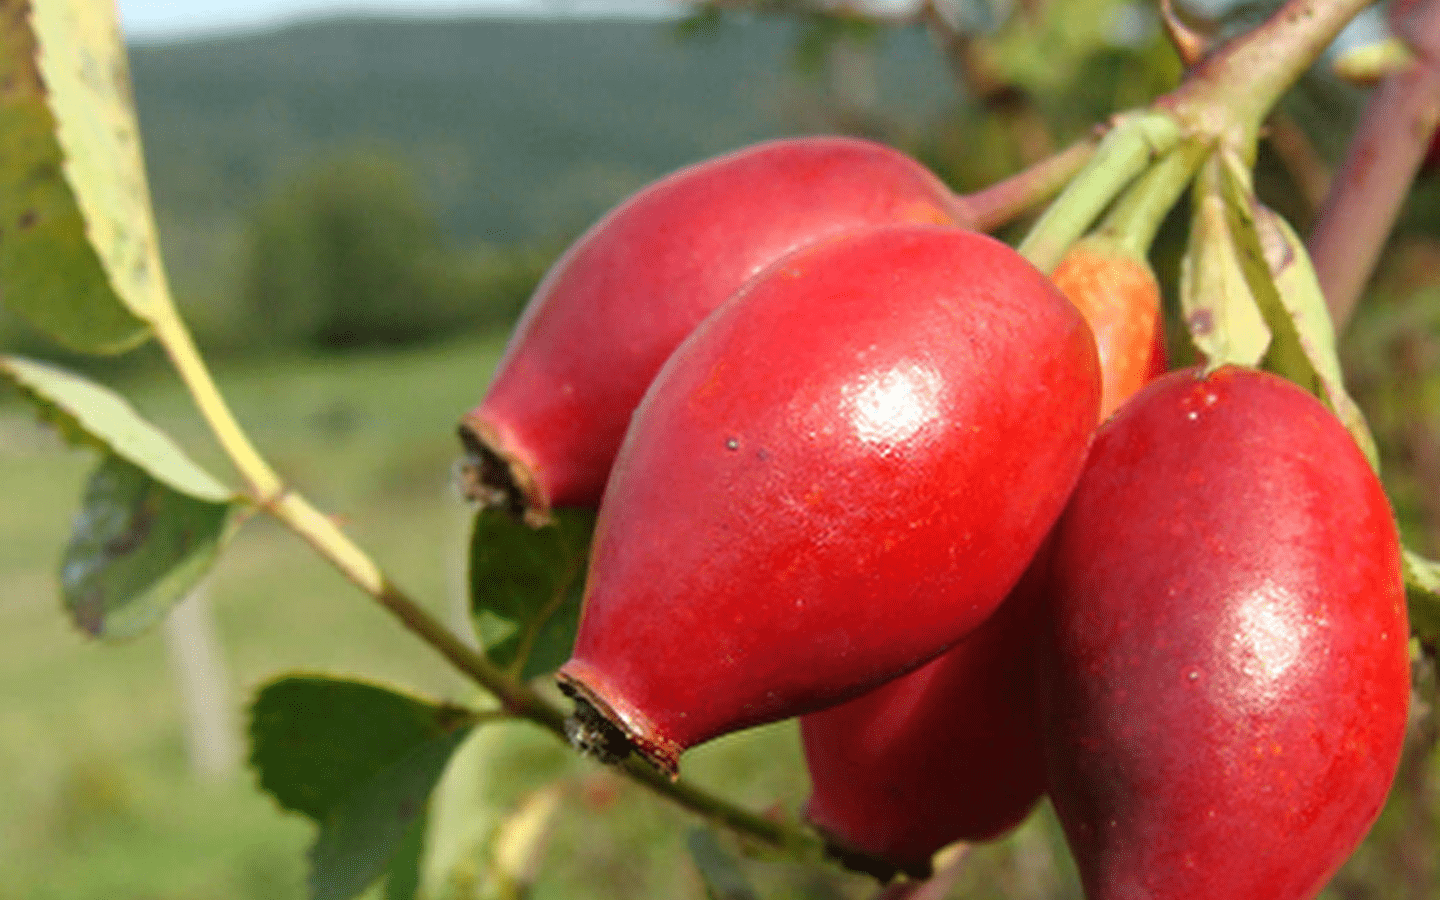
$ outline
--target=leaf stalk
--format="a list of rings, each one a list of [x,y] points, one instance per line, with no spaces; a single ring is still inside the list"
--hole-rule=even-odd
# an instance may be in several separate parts
[[[1022,171],[982,189],[961,197],[960,202],[970,217],[971,227],[979,231],[988,232],[1007,224],[1019,216],[1057,195],[1094,155],[1100,140],[1098,135],[1078,142]]]

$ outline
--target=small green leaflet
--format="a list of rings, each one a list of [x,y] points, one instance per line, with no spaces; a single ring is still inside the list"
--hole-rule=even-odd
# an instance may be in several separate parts
[[[1270,341],[1270,334],[1264,322],[1243,267],[1241,254],[1228,223],[1225,199],[1220,190],[1221,155],[1217,153],[1204,163],[1196,180],[1193,201],[1194,208],[1188,245],[1180,269],[1180,298],[1186,324],[1194,344],[1206,358],[1208,367],[1214,368],[1227,363],[1254,367],[1261,360]]]
[[[525,680],[552,672],[569,657],[577,627],[594,515],[590,510],[566,508],[554,510],[552,523],[536,529],[515,520],[500,510],[484,509],[475,516],[470,552],[470,583],[472,615],[489,657]]]
[[[1378,471],[1378,451],[1363,415],[1346,391],[1337,352],[1334,330],[1319,282],[1301,239],[1283,218],[1257,203],[1249,187],[1247,173],[1236,159],[1226,157],[1222,184],[1228,221],[1240,255],[1242,267],[1273,339],[1262,361],[1263,367],[1289,378],[1325,403],[1349,430],[1374,469]]]
[[[226,534],[232,506],[203,500],[174,490],[123,458],[108,454],[90,477],[61,560],[60,581],[63,603],[78,626],[93,636],[108,639],[132,637],[161,620],[172,605],[182,600],[214,563]]]
[[[235,494],[198,466],[170,438],[141,417],[125,400],[106,388],[55,367],[14,356],[0,355],[0,373],[28,398],[42,419],[55,427],[71,443],[101,450],[103,459],[89,480],[62,559],[60,581],[64,605],[81,628],[102,639],[130,637],[156,622],[188,592],[213,563],[228,533],[231,516],[241,503]]]
[[[127,61],[113,3],[65,0],[0,0],[0,104],[0,204],[0,300],[64,345],[85,353],[118,353],[134,346],[148,335],[152,324],[175,315],[164,276],[131,95]]]
[[[737,860],[724,848],[711,830],[698,827],[690,830],[686,836],[687,847],[705,886],[707,897],[711,900],[758,900],[758,895],[740,868]]]
[[[0,355],[0,372],[19,388],[35,406],[41,418],[55,427],[71,443],[108,451],[127,460],[178,492],[215,503],[227,503],[235,500],[235,494],[196,464],[169,437],[143,418],[124,398],[107,388],[58,367],[12,355]]]
[[[310,854],[310,889],[313,900],[350,900],[389,872],[389,897],[413,897],[429,798],[452,754],[475,726],[474,714],[460,708],[431,702],[378,685],[315,675],[288,675],[264,685],[253,704],[250,730],[252,763],[263,787],[284,808],[306,815],[320,827]]]

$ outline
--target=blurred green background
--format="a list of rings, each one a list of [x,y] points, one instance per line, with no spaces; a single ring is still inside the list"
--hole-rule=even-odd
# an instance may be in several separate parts
[[[1064,145],[1115,109],[1143,102],[1176,82],[1180,71],[1148,5],[1079,0],[1060,10],[1042,3],[1003,29],[981,3],[966,26],[982,36],[953,46],[914,24],[892,28],[773,3],[756,12],[705,12],[684,21],[326,20],[257,34],[133,47],[132,70],[164,248],[178,298],[238,415],[276,466],[350,530],[399,581],[451,622],[461,621],[467,510],[451,483],[457,418],[478,401],[514,318],[547,265],[594,217],[644,182],[687,162],[773,135],[838,130],[881,138],[918,155],[961,191],[982,186]],[[0,900],[302,898],[309,825],[274,808],[241,764],[208,779],[193,771],[172,659],[161,632],[110,648],[87,642],[58,609],[55,568],[90,459],[42,431],[14,396],[0,398]],[[683,846],[691,818],[520,725],[482,729],[447,775],[440,855],[468,861],[438,883],[441,896],[485,896],[484,847],[498,821],[551,784],[561,800],[533,897],[704,897]],[[204,587],[227,668],[229,723],[241,728],[244,700],[271,675],[297,668],[391,680],[436,695],[470,700],[463,682],[287,532],[260,518],[244,527]],[[1344,339],[1348,373],[1383,445],[1388,483],[1414,547],[1440,552],[1440,380],[1435,379],[1440,310],[1440,182],[1420,182],[1370,297]],[[1380,826],[1325,895],[1334,898],[1437,897],[1433,693],[1427,680],[1398,787]],[[686,757],[687,774],[754,808],[796,810],[807,790],[795,727],[785,723],[722,739]],[[99,362],[70,358],[0,310],[0,347],[75,364],[112,381],[217,472],[227,470],[154,348]],[[977,853],[952,897],[1079,897],[1053,824],[1042,811],[1010,839]],[[1323,167],[1337,155],[1361,95],[1318,73],[1286,101],[1286,121]],[[871,897],[867,881],[763,859],[746,864],[766,897]],[[1315,166],[1283,148],[1261,156],[1261,195],[1303,227],[1312,213]],[[1183,209],[1154,250],[1161,274],[1175,269]]]

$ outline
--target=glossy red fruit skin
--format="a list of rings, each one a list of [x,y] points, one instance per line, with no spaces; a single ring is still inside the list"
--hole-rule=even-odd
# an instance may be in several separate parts
[[[1381,808],[1398,763],[1409,697],[1408,633],[1398,540],[1386,495],[1353,441],[1327,409],[1295,385],[1271,375],[1226,366],[1206,378],[1193,369],[1172,373],[1144,389],[1098,432],[1089,462],[1057,529],[1051,573],[1053,644],[1045,654],[1041,691],[1051,793],[1091,900],[1298,900],[1313,897],[1359,842]]]
[[[977,630],[935,660],[850,702],[801,717],[802,742],[813,787],[804,816],[836,843],[887,860],[912,873],[923,872],[934,852],[955,841],[983,842],[999,836],[1021,822],[1044,793],[1045,773],[1037,707],[1035,671],[1048,571],[1048,540],[999,609]],[[1100,417],[1107,417],[1144,384],[1167,370],[1159,316],[1159,287],[1146,262],[1092,237],[1074,245],[1051,278],[1084,316],[1096,338],[1102,377]]]
[[[702,319],[769,263],[804,245],[874,226],[904,223],[964,224],[962,203],[927,169],[902,153],[876,143],[845,137],[807,137],[766,142],[684,168],[640,190],[590,228],[553,266],[528,304],[483,400],[461,423],[462,438],[492,466],[486,480],[513,481],[521,496],[512,500],[542,522],[551,506],[596,506],[633,410],[668,355]]]
[[[575,652],[560,673],[562,684],[606,714],[657,765],[674,772],[680,750],[718,735],[834,704],[925,662],[983,622],[1014,583],[1060,510],[1082,464],[1098,412],[1098,368],[1092,336],[1080,315],[1038,271],[1000,242],[962,229],[916,226],[879,229],[800,250],[757,278],[705,322],[673,355],[637,410],[601,506]]]
[[[803,815],[835,844],[885,860],[914,875],[924,875],[935,852],[956,840],[986,841],[1022,822],[1044,792],[1044,763],[1035,704],[1035,655],[1033,650],[1046,575],[1043,549],[1004,602],[981,626],[937,659],[854,700],[800,717],[802,741],[813,788]]]

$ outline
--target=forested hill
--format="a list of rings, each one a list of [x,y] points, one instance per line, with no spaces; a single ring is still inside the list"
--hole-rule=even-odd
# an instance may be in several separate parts
[[[682,38],[675,22],[470,20],[337,19],[312,22],[267,33],[132,47],[132,71],[157,205],[170,231],[225,232],[282,178],[322,154],[363,144],[389,148],[406,158],[448,225],[461,237],[498,243],[573,232],[634,187],[680,164],[763,137],[801,130],[818,88],[796,72],[796,26],[775,20],[731,22],[708,34]],[[949,103],[950,89],[939,59],[921,31],[887,34],[878,67],[881,102],[888,111],[907,109],[931,115]]]

